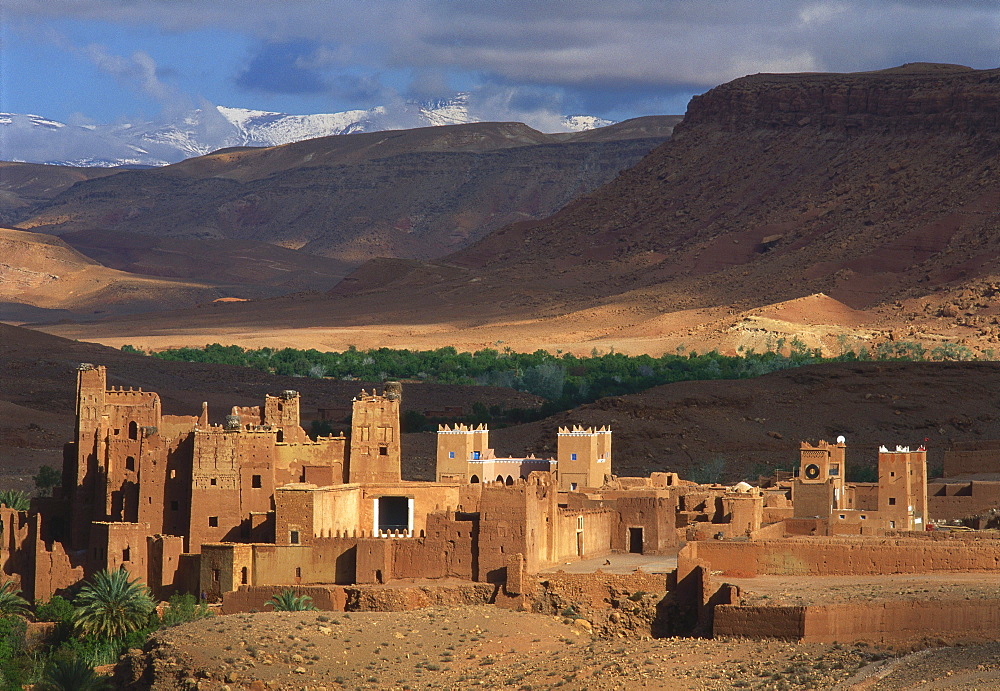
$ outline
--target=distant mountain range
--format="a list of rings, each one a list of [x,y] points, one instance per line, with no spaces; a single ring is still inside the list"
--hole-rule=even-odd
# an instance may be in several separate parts
[[[198,109],[167,123],[144,122],[103,125],[71,125],[36,115],[0,113],[0,160],[91,167],[142,167],[161,166],[229,147],[268,147],[324,136],[480,122],[470,111],[466,94],[451,99],[424,103],[407,103],[391,108],[385,106],[327,114],[298,115],[216,106]],[[562,132],[579,132],[609,125],[611,121],[588,115],[573,115],[562,118]]]

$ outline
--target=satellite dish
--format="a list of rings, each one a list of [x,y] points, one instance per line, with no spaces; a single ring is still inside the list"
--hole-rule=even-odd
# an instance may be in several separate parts
[[[846,440],[845,436],[842,435],[838,436],[836,440],[838,444],[843,444],[847,441]]]

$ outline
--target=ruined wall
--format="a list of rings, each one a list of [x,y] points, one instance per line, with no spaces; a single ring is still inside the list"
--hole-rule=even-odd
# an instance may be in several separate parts
[[[148,575],[147,552],[147,536],[149,532],[149,524],[139,523],[111,522],[93,522],[91,526],[90,551],[87,562],[88,573],[105,569],[116,572],[119,568],[127,570],[131,577],[145,583]]]
[[[678,569],[704,562],[714,571],[749,574],[800,575],[877,575],[897,573],[923,573],[955,571],[973,571],[1000,572],[1000,540],[967,541],[958,539],[884,538],[789,538],[784,540],[737,542],[690,542],[678,554]]]
[[[167,599],[176,592],[194,592],[181,589],[187,579],[183,572],[184,566],[181,555],[184,553],[183,538],[179,536],[163,535],[158,535],[147,536],[147,563],[148,572],[147,583],[157,599]]]

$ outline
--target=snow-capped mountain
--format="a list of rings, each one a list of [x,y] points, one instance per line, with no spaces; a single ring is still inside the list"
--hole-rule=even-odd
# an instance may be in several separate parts
[[[0,160],[80,166],[159,166],[233,146],[274,146],[316,137],[407,128],[471,123],[481,121],[470,112],[467,94],[459,94],[456,98],[428,103],[404,103],[391,108],[380,106],[366,110],[356,110],[327,114],[298,115],[216,106],[195,110],[170,123],[136,123],[105,125],[70,125],[35,115],[0,113]],[[586,115],[572,115],[561,118],[561,132],[582,131],[611,124],[608,120]]]

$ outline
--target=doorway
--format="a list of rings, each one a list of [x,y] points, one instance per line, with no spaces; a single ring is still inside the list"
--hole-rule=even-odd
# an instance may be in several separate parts
[[[630,527],[628,530],[628,549],[629,553],[638,554],[643,554],[643,527]]]

